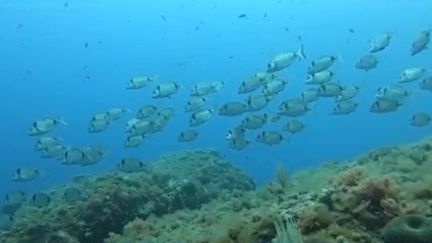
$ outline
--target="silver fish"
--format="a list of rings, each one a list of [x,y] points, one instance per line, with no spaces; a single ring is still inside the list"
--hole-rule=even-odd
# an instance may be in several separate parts
[[[37,207],[46,207],[50,204],[51,200],[48,194],[44,193],[34,193],[31,199],[31,205]]]
[[[262,94],[268,96],[274,95],[279,93],[283,91],[285,89],[287,82],[287,81],[279,79],[275,79],[265,84],[262,90]]]
[[[229,102],[225,104],[219,109],[219,110],[218,114],[222,116],[235,116],[243,114],[243,113],[248,111],[248,105],[242,102]]]
[[[238,89],[238,93],[241,94],[249,93],[254,91],[261,87],[265,84],[269,82],[274,79],[274,75],[266,73],[262,74],[258,73],[247,79],[241,83]]]
[[[317,73],[330,68],[335,62],[338,58],[336,56],[330,55],[324,55],[326,56],[321,56],[321,57],[311,62],[311,63],[308,69],[308,74],[312,74]]]
[[[130,110],[128,109],[116,107],[112,108],[110,108],[107,112],[108,116],[111,121],[114,121],[120,119],[122,115],[128,112],[130,112]]]
[[[52,146],[59,145],[62,140],[63,139],[61,139],[57,137],[49,136],[44,136],[46,137],[41,137],[37,139],[35,147],[35,150],[38,151],[44,150],[46,148]]]
[[[129,89],[140,89],[144,87],[155,80],[155,78],[153,77],[141,76],[143,77],[135,77],[131,78],[127,84],[126,88]]]
[[[400,74],[398,82],[401,83],[403,83],[412,82],[422,78],[425,74],[426,73],[426,69],[418,67],[412,67],[406,69]]]
[[[48,146],[44,148],[44,149],[40,151],[41,153],[41,158],[51,158],[60,159],[64,153],[66,151],[71,148],[69,146],[60,144],[55,144],[57,145]]]
[[[301,101],[304,103],[310,103],[318,100],[319,98],[318,94],[318,90],[314,88],[309,88],[301,93],[299,99]]]
[[[279,132],[273,131],[264,131],[257,135],[256,140],[258,142],[268,145],[274,145],[282,143],[284,141],[284,137]]]
[[[248,129],[252,129],[252,130],[260,128],[264,126],[264,123],[265,125],[267,121],[266,118],[262,115],[250,115],[243,119],[241,123],[241,127]]]
[[[91,122],[106,121],[110,122],[109,121],[111,120],[108,112],[97,112],[99,113],[94,114],[91,119]]]
[[[205,105],[205,103],[207,100],[207,98],[203,97],[195,96],[197,97],[193,97],[186,103],[185,108],[185,112],[192,112],[197,110],[201,108]]]
[[[311,110],[306,103],[296,99],[289,99],[291,100],[286,100],[281,103],[279,107],[279,112],[278,114],[290,117],[295,117],[305,115],[307,112]]]
[[[159,84],[153,92],[152,98],[156,98],[154,99],[161,98],[171,98],[172,96],[173,95],[177,93],[180,87],[180,85],[174,82],[165,82],[167,83],[163,83]]]
[[[142,141],[143,141],[145,137],[142,135],[132,135],[127,137],[125,143],[124,142],[124,147],[129,148],[139,147],[140,146]]]
[[[257,111],[262,109],[268,106],[268,105],[272,100],[272,96],[264,95],[252,95],[248,97],[247,97],[245,101],[248,107],[248,111]]]
[[[185,130],[187,131],[183,131],[179,134],[178,139],[179,142],[190,142],[196,140],[199,134],[197,131],[193,130]]]
[[[274,123],[278,121],[282,118],[278,113],[266,113],[263,115],[267,122],[270,123]]]
[[[391,42],[392,38],[392,34],[388,33],[382,33],[382,34],[378,36],[370,42],[370,47],[369,52],[371,53],[375,53],[383,50],[388,47]]]
[[[412,43],[411,50],[411,56],[417,55],[419,53],[427,49],[428,45],[430,41],[430,34],[431,30],[425,30],[427,31],[422,31],[415,41]]]
[[[219,92],[221,89],[225,84],[223,81],[215,81],[213,82],[202,82],[198,83],[191,89],[190,94],[192,96],[205,96],[209,95],[213,93]]]
[[[432,93],[432,77],[428,77],[424,79],[423,79],[421,83],[420,82],[420,87],[422,90],[431,91]]]
[[[372,54],[369,54],[362,57],[361,58],[355,65],[355,68],[368,72],[368,71],[376,68],[378,64],[378,60],[376,56]]]
[[[118,163],[117,168],[120,171],[128,173],[139,172],[145,170],[145,166],[144,162],[136,158],[126,158],[124,159],[123,159]]]
[[[212,109],[201,109],[191,114],[191,116],[189,120],[189,124],[191,127],[196,126],[202,124],[207,121],[213,116],[214,110]]]
[[[310,74],[309,73],[307,80],[306,79],[306,84],[323,84],[329,82],[333,78],[334,74],[332,71],[328,70],[323,70],[318,72]]]
[[[88,128],[88,132],[91,133],[98,133],[103,131],[107,129],[111,123],[111,120],[92,120],[89,125]]]
[[[150,117],[156,114],[156,113],[158,109],[156,106],[152,105],[144,105],[140,107],[137,113],[136,118],[142,119]]]
[[[431,114],[422,112],[417,112],[419,113],[416,113],[411,117],[410,122],[411,125],[417,127],[422,127],[427,126],[431,123],[432,119]]]
[[[86,166],[93,165],[101,161],[107,156],[108,152],[109,151],[105,148],[100,146],[86,146],[88,147],[83,147],[82,150],[85,156],[84,155],[84,160],[79,164],[82,166]]]
[[[0,230],[5,230],[9,229],[12,225],[14,220],[14,217],[12,215],[6,214],[0,214]]]
[[[36,136],[45,134],[51,131],[60,124],[63,125],[67,126],[67,124],[64,120],[63,118],[45,118],[34,121],[28,131],[28,135],[32,136]]]
[[[245,137],[245,135],[246,129],[240,126],[230,129],[226,134],[225,139],[228,140],[243,138]]]
[[[396,111],[402,104],[402,103],[395,101],[388,100],[384,100],[378,99],[372,104],[370,108],[370,112],[377,113],[387,113]]]
[[[63,196],[64,200],[69,203],[74,203],[82,200],[86,198],[86,196],[84,192],[80,189],[75,187],[69,187],[64,191]]]
[[[410,91],[407,90],[404,86],[400,85],[388,85],[390,86],[380,87],[378,90],[376,96],[377,99],[382,100],[389,101],[400,102],[404,100],[408,97],[410,96]]]
[[[359,94],[360,90],[359,86],[355,85],[346,85],[348,86],[343,86],[340,95],[336,96],[335,100],[337,101],[335,102],[340,102],[349,100],[353,98]]]
[[[295,62],[306,59],[306,57],[304,53],[304,49],[302,44],[297,51],[285,52],[280,53],[275,56],[268,64],[267,67],[267,71],[268,73],[277,72],[282,70],[290,66]]]
[[[62,160],[62,164],[67,165],[75,165],[83,163],[85,159],[85,155],[86,156],[83,150],[79,148],[71,148],[67,150],[66,151],[63,156]]]
[[[301,132],[305,127],[305,126],[301,121],[295,120],[290,120],[284,125],[283,129],[293,134]]]
[[[323,83],[318,89],[318,95],[321,97],[336,97],[340,95],[341,95],[343,88],[340,84],[336,83]]]
[[[352,100],[348,100],[337,103],[331,114],[332,115],[347,115],[353,112],[357,109],[358,105],[358,103],[354,102]]]
[[[243,137],[236,137],[238,138],[229,139],[228,142],[228,147],[231,149],[238,150],[242,150],[247,148],[250,144],[250,142]]]

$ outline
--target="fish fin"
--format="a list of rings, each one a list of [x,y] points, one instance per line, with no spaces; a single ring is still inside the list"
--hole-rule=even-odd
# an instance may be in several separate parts
[[[56,122],[61,124],[65,126],[68,126],[68,124],[63,117],[62,117],[55,119]]]
[[[304,51],[304,47],[303,44],[301,44],[298,49],[297,52],[297,54],[300,58],[300,60],[304,60],[308,58],[307,57]]]

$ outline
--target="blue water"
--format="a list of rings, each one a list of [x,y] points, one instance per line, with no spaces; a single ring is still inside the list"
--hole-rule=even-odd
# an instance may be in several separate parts
[[[70,1],[67,8],[62,0],[12,1],[0,0],[0,91],[1,103],[0,147],[1,151],[0,196],[11,190],[20,189],[32,192],[65,183],[78,173],[98,173],[114,169],[117,162],[123,157],[137,156],[150,162],[165,154],[183,149],[216,148],[250,174],[259,185],[271,179],[276,165],[282,163],[291,171],[317,165],[326,161],[351,159],[360,154],[379,147],[412,142],[431,134],[432,127],[416,128],[409,126],[408,118],[416,111],[432,112],[432,94],[418,90],[418,81],[407,85],[413,92],[412,96],[398,112],[387,114],[370,114],[369,108],[378,87],[395,82],[403,69],[413,66],[426,67],[431,75],[431,49],[411,58],[409,51],[412,42],[421,31],[432,27],[432,2],[428,0],[406,1],[377,0],[373,1],[286,1],[282,0],[252,1],[200,1],[196,0],[135,1]],[[264,70],[269,60],[280,51],[296,50],[300,44],[297,36],[301,36],[308,60],[294,65],[280,74],[289,80],[288,87],[267,110],[274,110],[283,99],[296,96],[305,88],[306,68],[312,60],[324,54],[333,54],[341,56],[334,69],[342,84],[361,83],[361,95],[355,99],[360,103],[358,111],[348,116],[328,116],[334,104],[329,100],[320,100],[312,113],[300,119],[308,125],[304,132],[291,138],[289,143],[271,147],[256,143],[241,151],[229,150],[223,134],[243,118],[215,117],[197,128],[201,134],[197,141],[187,144],[177,142],[178,133],[188,127],[188,115],[183,113],[183,107],[188,98],[189,88],[195,83],[202,81],[224,80],[227,84],[219,94],[211,96],[208,107],[216,108],[227,101],[242,101],[246,96],[236,95],[240,82],[256,72]],[[40,159],[34,149],[34,139],[25,133],[34,119],[52,117],[65,117],[69,125],[55,130],[53,134],[60,136],[70,145],[104,145],[110,149],[110,154],[103,162],[91,167],[66,167],[53,160]],[[134,115],[139,105],[154,104],[163,107],[173,107],[178,111],[163,132],[145,140],[139,149],[123,149],[125,122]],[[131,77],[141,75],[158,75],[160,81],[179,81],[185,86],[172,99],[152,100],[151,95],[154,85],[137,91],[125,90],[126,83]],[[366,73],[354,68],[355,62],[369,50],[368,41],[382,32],[391,32],[395,35],[390,46],[378,55],[380,62],[377,69]],[[124,107],[133,110],[103,133],[91,134],[86,133],[90,116],[113,107]],[[16,168],[33,164],[46,172],[46,178],[26,183],[11,182],[10,178]],[[280,123],[265,129],[279,129]],[[247,14],[247,18],[237,18],[241,14]],[[356,33],[349,33],[349,27]]]

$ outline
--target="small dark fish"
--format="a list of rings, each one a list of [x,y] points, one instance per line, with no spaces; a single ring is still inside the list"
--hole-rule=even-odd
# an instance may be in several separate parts
[[[67,189],[66,189],[64,193],[64,197],[65,201],[70,202],[76,202],[81,200],[84,198],[84,194],[83,191],[77,188],[72,187]]]
[[[267,16],[267,12],[265,12],[264,16],[262,17],[267,18],[268,14]]]
[[[89,43],[87,41],[84,45],[85,48],[88,48]]]
[[[234,56],[230,56],[227,58],[232,59],[234,58]]]
[[[355,30],[351,28],[349,28],[348,31],[353,34],[355,33]]]
[[[247,18],[247,15],[246,14],[242,14],[237,17],[239,18]]]
[[[163,21],[167,23],[167,20],[165,16],[163,15],[160,16]]]
[[[31,70],[27,70],[27,74],[30,75],[32,74],[32,71]]]
[[[19,24],[17,27],[17,29],[19,29],[23,27],[23,24]]]
[[[90,75],[86,75],[86,79],[89,79],[87,80],[91,79]]]
[[[69,3],[67,2],[66,3],[65,1],[64,6],[66,9],[69,5]]]
[[[284,30],[289,33],[290,31],[288,27],[284,27]]]
[[[45,193],[34,193],[31,200],[31,204],[36,207],[45,207],[49,205],[51,200],[49,196]]]

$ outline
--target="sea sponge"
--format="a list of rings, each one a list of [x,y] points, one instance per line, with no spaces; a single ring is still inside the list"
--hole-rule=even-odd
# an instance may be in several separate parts
[[[432,219],[424,216],[412,214],[413,215],[406,215],[395,218],[387,224],[384,230],[383,235],[383,239],[385,243],[432,243]]]

